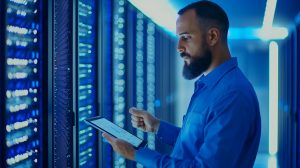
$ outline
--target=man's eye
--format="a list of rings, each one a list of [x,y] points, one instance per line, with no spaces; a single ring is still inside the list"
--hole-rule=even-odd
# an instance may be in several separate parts
[[[188,40],[192,37],[188,36],[182,36],[182,39],[184,40]]]

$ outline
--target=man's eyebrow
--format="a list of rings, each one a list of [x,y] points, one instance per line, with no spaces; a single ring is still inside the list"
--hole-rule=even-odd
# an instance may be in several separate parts
[[[178,36],[190,34],[191,33],[185,32],[183,32],[178,35]]]

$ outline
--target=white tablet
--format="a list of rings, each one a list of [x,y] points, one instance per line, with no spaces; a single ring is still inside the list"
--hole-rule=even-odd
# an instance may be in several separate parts
[[[103,132],[105,132],[115,137],[123,140],[131,144],[137,149],[141,147],[145,147],[147,143],[143,140],[132,134],[110,121],[105,118],[98,116],[99,117],[94,117],[86,119],[85,122],[95,128]]]

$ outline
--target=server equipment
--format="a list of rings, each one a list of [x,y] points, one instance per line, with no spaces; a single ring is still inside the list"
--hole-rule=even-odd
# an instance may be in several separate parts
[[[298,35],[296,29],[291,29],[289,36],[285,40],[280,43],[279,58],[279,89],[279,102],[278,131],[278,165],[281,167],[296,167],[296,157],[297,149],[296,147],[299,142],[297,142],[297,124],[298,123],[297,114],[299,110],[297,91],[298,87],[298,83],[297,78],[298,72],[297,70],[299,65],[297,65],[298,61],[297,55],[299,42],[297,38]]]
[[[42,96],[46,91],[43,80],[43,75],[45,71],[43,64],[46,59],[44,52],[43,40],[44,32],[42,5],[42,1],[36,0],[25,1],[9,0],[1,1],[0,8],[1,13],[0,52],[0,71],[1,75],[0,88],[0,97],[1,139],[0,150],[1,148],[0,166],[9,167],[42,167],[46,162],[44,158],[45,153],[43,146],[46,142],[45,135],[46,131],[44,126],[46,122],[44,112],[45,98]]]
[[[76,89],[77,93],[76,100],[77,98],[76,106],[77,104],[76,125],[76,133],[77,137],[76,146],[77,151],[76,156],[77,167],[97,167],[98,160],[97,139],[97,135],[95,130],[84,122],[84,119],[94,116],[96,116],[98,107],[97,90],[97,34],[96,32],[97,28],[97,24],[96,1],[92,0],[79,0],[77,3],[77,34],[76,32],[77,40],[77,58],[76,65],[77,69],[76,82],[77,84]]]

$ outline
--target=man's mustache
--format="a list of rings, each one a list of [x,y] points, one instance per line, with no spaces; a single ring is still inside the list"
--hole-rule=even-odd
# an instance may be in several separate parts
[[[180,55],[182,58],[185,57],[191,57],[189,54],[185,53],[180,53]]]

